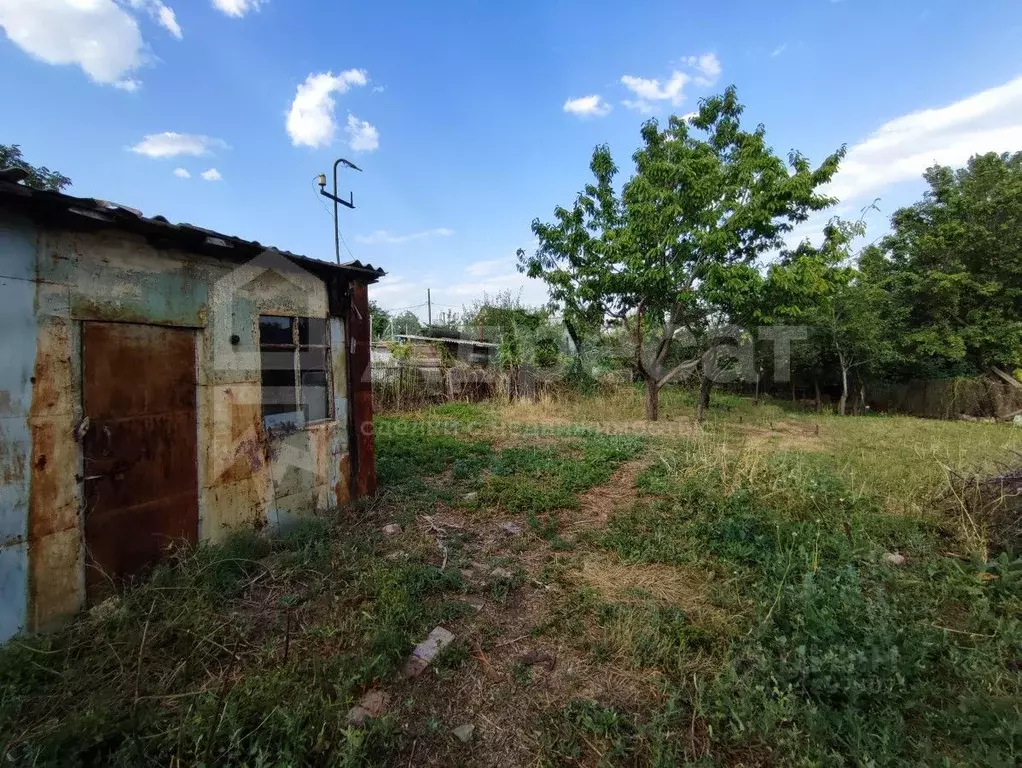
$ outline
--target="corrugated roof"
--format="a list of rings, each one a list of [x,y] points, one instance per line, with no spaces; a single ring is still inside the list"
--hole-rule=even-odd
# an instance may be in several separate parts
[[[186,223],[174,224],[162,216],[145,217],[140,210],[102,200],[76,197],[58,192],[31,188],[19,183],[24,176],[22,169],[0,169],[0,205],[21,210],[33,217],[53,226],[79,230],[114,228],[141,234],[158,246],[175,245],[183,249],[230,261],[246,261],[266,251],[275,252],[313,272],[343,272],[347,277],[373,283],[386,274],[384,270],[356,260],[341,265],[304,256],[252,241]]]

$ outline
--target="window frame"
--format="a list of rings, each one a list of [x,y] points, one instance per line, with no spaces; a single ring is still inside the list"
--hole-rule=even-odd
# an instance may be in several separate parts
[[[333,388],[332,342],[329,318],[298,315],[259,313],[257,317],[256,332],[260,363],[260,406],[263,424],[266,429],[283,428],[302,428],[333,421],[335,417],[335,402]],[[275,368],[264,368],[263,357],[265,351],[290,352],[292,356],[292,373],[294,380],[294,403],[297,410],[266,414],[266,404],[263,393],[266,388],[264,381],[265,372]],[[313,350],[322,350],[325,377],[326,403],[326,414],[320,419],[306,419],[307,404],[304,400],[303,370],[301,366],[302,355]],[[292,339],[286,343],[263,342],[262,322],[264,318],[287,319]],[[322,339],[320,343],[312,343],[311,331],[305,343],[301,343],[300,324],[301,320],[317,322],[323,322]],[[309,371],[320,371],[317,367]]]

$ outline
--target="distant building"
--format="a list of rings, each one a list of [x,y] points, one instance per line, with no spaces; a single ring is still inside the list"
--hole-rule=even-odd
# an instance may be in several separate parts
[[[110,585],[144,572],[176,542],[218,540],[236,526],[283,526],[295,518],[331,509],[375,490],[367,287],[384,273],[356,262],[335,266],[190,225],[176,225],[106,202],[25,188],[17,171],[0,171],[0,639],[53,625],[109,591]]]

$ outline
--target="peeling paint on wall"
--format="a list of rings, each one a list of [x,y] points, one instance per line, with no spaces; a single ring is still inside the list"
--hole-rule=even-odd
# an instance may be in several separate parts
[[[301,517],[339,507],[351,499],[347,342],[344,318],[329,318],[333,418],[289,433],[268,433],[263,424],[258,322],[259,314],[326,317],[328,302],[325,284],[304,271],[281,264],[279,255],[240,268],[208,257],[156,249],[137,236],[121,232],[80,233],[40,231],[24,219],[0,218],[0,389],[0,642],[23,629],[44,629],[85,605],[85,548],[83,536],[83,482],[87,472],[82,463],[82,326],[89,322],[116,322],[195,329],[196,414],[199,539],[219,540],[236,527],[286,526]]]

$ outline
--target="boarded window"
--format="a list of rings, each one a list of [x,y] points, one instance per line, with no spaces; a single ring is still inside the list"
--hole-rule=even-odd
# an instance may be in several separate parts
[[[329,348],[327,321],[322,318],[264,316],[259,317],[263,418],[267,426],[286,423],[302,424],[331,418]]]

